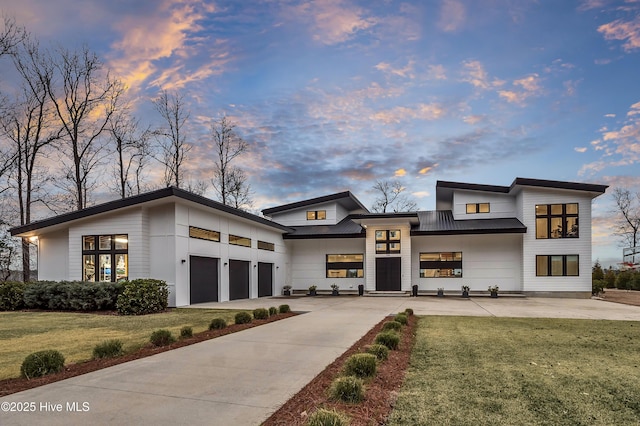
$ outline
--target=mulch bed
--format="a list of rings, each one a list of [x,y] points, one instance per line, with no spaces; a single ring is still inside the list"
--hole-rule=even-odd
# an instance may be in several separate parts
[[[119,357],[114,358],[96,359],[79,363],[66,365],[62,372],[34,379],[16,378],[0,380],[0,396],[4,396],[87,373],[126,362],[142,358],[160,353],[240,331],[290,317],[296,315],[295,313],[287,313],[272,316],[265,320],[254,320],[248,324],[233,324],[222,330],[210,330],[195,334],[190,338],[181,339],[170,345],[161,347],[157,347],[150,344],[135,352],[129,353]]]
[[[605,291],[600,296],[601,299],[611,302],[619,303],[637,306],[640,306],[640,291],[634,290],[605,289]]]
[[[389,359],[379,364],[375,377],[365,384],[366,389],[365,400],[357,404],[348,404],[330,400],[328,396],[328,389],[335,378],[341,375],[344,363],[349,356],[364,351],[364,346],[374,343],[375,336],[380,332],[383,324],[388,318],[379,323],[349,349],[319,374],[308,384],[267,419],[262,426],[285,426],[303,425],[307,419],[317,408],[335,409],[349,416],[351,421],[350,425],[381,425],[385,423],[395,403],[398,391],[403,381],[405,373],[409,363],[411,352],[415,339],[416,317],[410,316],[408,325],[403,327],[399,349],[389,352]]]

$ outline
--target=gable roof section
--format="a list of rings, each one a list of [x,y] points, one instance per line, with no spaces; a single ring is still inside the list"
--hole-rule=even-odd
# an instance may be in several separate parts
[[[604,193],[609,186],[603,185],[561,181],[524,178],[517,177],[510,186],[484,185],[467,183],[444,181],[437,181],[436,188],[442,188],[461,189],[479,191],[503,193],[508,193],[518,186],[528,186],[558,189],[564,189],[600,193]]]
[[[411,229],[411,236],[426,235],[448,235],[471,234],[491,234],[514,233],[526,233],[527,227],[516,218],[475,219],[455,220],[450,210],[438,210],[434,211],[421,211],[417,213],[421,224]]]
[[[81,210],[63,214],[10,229],[11,236],[13,236],[32,231],[77,220],[86,218],[103,213],[111,212],[116,210],[170,197],[176,197],[180,199],[189,201],[264,225],[272,227],[285,232],[291,232],[292,228],[277,223],[253,214],[231,207],[210,199],[189,192],[176,187],[167,187],[158,190],[142,194],[97,205]]]
[[[342,192],[292,203],[265,209],[262,210],[262,213],[267,216],[274,214],[318,204],[335,201],[342,205],[349,211],[361,209],[368,212],[368,209],[349,191]]]
[[[303,226],[295,227],[292,233],[284,234],[283,239],[304,239],[327,238],[366,238],[366,232],[360,225],[356,223],[349,217],[347,217],[337,224],[333,225],[321,225]]]

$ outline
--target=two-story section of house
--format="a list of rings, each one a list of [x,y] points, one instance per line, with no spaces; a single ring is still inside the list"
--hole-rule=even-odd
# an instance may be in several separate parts
[[[607,190],[605,185],[516,178],[509,187],[442,181],[436,183],[436,210],[392,213],[371,213],[354,195],[347,191],[264,209],[263,217],[233,208],[177,188],[167,188],[61,215],[11,229],[11,235],[36,239],[38,246],[38,275],[41,280],[76,280],[100,282],[149,277],[165,280],[170,286],[170,306],[279,295],[286,284],[301,292],[313,285],[328,291],[334,283],[342,290],[357,290],[361,284],[366,292],[410,292],[415,285],[421,293],[430,293],[442,288],[449,292],[459,292],[462,285],[469,286],[472,292],[486,292],[489,286],[499,286],[500,291],[533,295],[590,296],[591,289],[591,202]]]

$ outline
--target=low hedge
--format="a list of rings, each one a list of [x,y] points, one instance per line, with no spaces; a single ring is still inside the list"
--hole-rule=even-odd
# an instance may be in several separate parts
[[[24,307],[31,309],[70,310],[92,311],[97,310],[115,310],[116,302],[123,287],[123,283],[68,281],[39,281],[25,286],[23,294]]]
[[[0,283],[0,311],[12,311],[24,308],[24,290],[27,284],[22,282],[10,281]]]
[[[65,359],[63,355],[58,350],[44,350],[32,353],[25,358],[21,366],[21,376],[29,379],[37,377],[41,377],[50,374],[57,373],[63,370]]]
[[[120,315],[141,315],[160,312],[166,310],[168,303],[169,290],[165,281],[153,279],[135,279],[137,280],[122,282],[122,292],[118,295],[116,306],[117,310]]]

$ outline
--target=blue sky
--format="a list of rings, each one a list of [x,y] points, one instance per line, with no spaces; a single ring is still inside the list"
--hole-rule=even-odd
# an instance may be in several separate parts
[[[143,122],[160,124],[150,102],[161,89],[178,90],[187,96],[192,114],[190,173],[194,178],[209,179],[211,163],[207,151],[206,128],[211,119],[227,113],[238,125],[239,132],[253,147],[242,163],[250,177],[257,209],[349,189],[369,207],[375,195],[370,190],[376,179],[399,178],[423,209],[433,209],[436,179],[509,186],[515,176],[599,183],[639,190],[640,132],[640,0],[533,1],[501,0],[347,1],[269,1],[124,0],[107,2],[100,0],[0,0],[0,9],[24,25],[44,43],[55,42],[72,48],[86,42],[127,85]],[[621,255],[607,221],[612,207],[608,193],[594,201],[594,256],[606,262]]]

